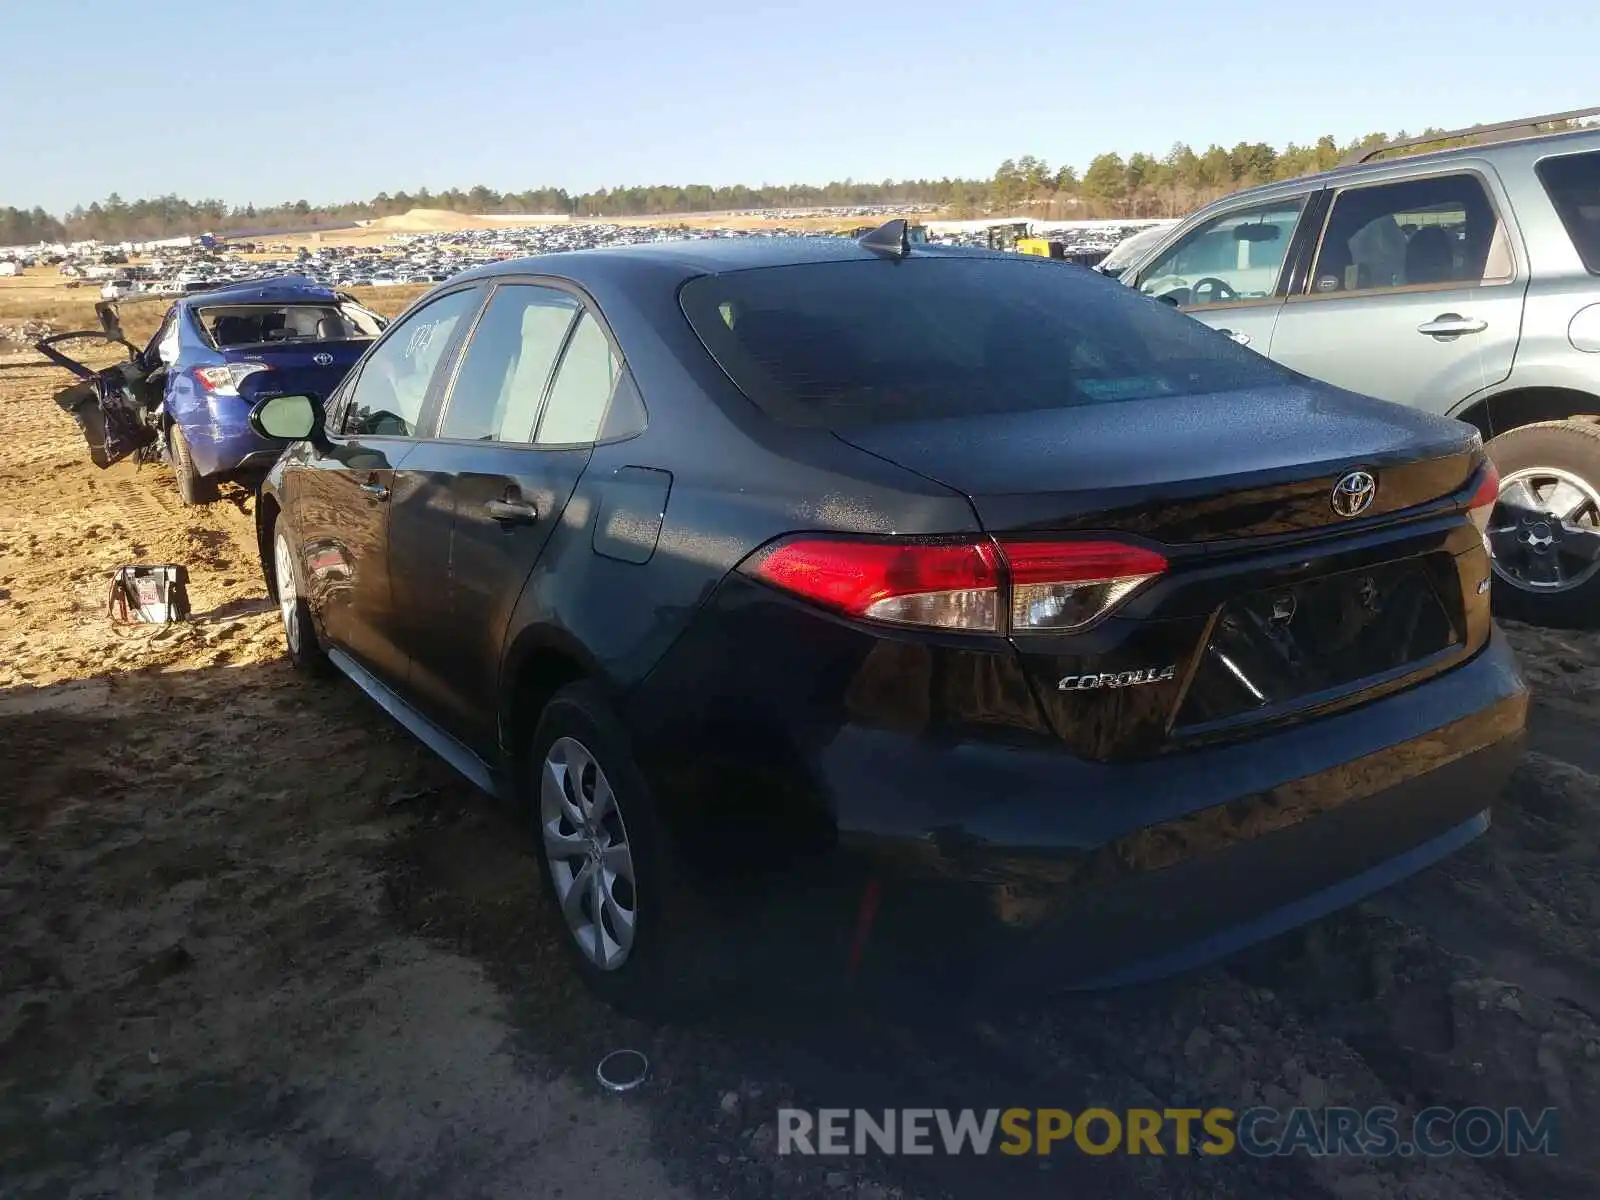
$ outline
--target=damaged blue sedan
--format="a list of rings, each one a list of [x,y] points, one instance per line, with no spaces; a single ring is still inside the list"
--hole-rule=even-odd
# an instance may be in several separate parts
[[[131,455],[170,463],[184,504],[202,504],[216,498],[218,484],[226,478],[254,482],[277,458],[286,443],[264,438],[251,429],[246,418],[255,404],[279,394],[330,394],[387,324],[352,298],[299,275],[232,283],[173,301],[156,334],[142,350],[126,340],[121,328],[119,306],[135,300],[97,304],[102,329],[53,335],[37,343],[40,353],[79,376],[80,382],[57,394],[56,402],[79,422],[96,465],[104,468]],[[109,368],[92,368],[57,349],[62,343],[91,338],[124,346],[128,359]]]

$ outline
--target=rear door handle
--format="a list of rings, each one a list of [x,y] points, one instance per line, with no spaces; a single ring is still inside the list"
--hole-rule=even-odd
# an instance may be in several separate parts
[[[536,506],[530,502],[519,500],[497,499],[486,502],[485,509],[492,519],[504,525],[528,525],[537,522],[538,514]]]
[[[381,483],[374,481],[370,481],[360,485],[360,490],[379,501],[385,501],[390,496],[390,489]]]
[[[1436,337],[1450,337],[1481,332],[1488,328],[1487,322],[1479,319],[1474,319],[1453,313],[1445,313],[1417,327],[1419,333]]]
[[[1233,340],[1240,345],[1248,345],[1251,341],[1250,335],[1225,328],[1220,328],[1216,331],[1221,333]]]

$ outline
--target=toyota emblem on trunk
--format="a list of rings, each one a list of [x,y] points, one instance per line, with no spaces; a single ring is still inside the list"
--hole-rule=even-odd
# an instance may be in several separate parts
[[[327,366],[332,364],[334,360],[332,355],[326,352],[318,352],[313,357],[313,361],[316,365],[323,366]]]
[[[1342,476],[1334,486],[1331,495],[1331,505],[1335,513],[1343,517],[1355,517],[1366,511],[1374,500],[1376,491],[1376,481],[1370,473],[1356,469]]]

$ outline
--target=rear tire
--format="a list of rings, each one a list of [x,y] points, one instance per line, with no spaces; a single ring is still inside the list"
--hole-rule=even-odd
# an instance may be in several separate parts
[[[557,691],[539,718],[521,768],[521,797],[537,842],[535,857],[567,953],[583,983],[615,1010],[638,1016],[673,1016],[695,1006],[717,982],[704,957],[717,943],[708,912],[690,883],[648,783],[633,758],[624,728],[596,686],[580,681]]]
[[[182,503],[189,506],[202,505],[217,499],[218,491],[214,482],[198,474],[187,440],[180,426],[171,424],[167,434],[172,469],[176,478],[178,494]]]
[[[1493,582],[1493,604],[1496,615],[1548,627],[1585,628],[1600,624],[1600,561],[1591,568],[1568,555],[1558,554],[1562,531],[1561,522],[1528,525],[1512,522],[1503,508],[1497,508],[1489,523],[1496,548]],[[1567,525],[1600,534],[1600,425],[1580,420],[1539,422],[1517,428],[1492,439],[1486,448],[1501,478],[1501,496],[1536,500],[1541,513],[1561,509]]]

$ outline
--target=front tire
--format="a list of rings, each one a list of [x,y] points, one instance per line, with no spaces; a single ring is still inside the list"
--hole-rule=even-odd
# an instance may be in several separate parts
[[[1516,428],[1491,440],[1486,448],[1500,476],[1500,501],[1490,519],[1489,534],[1494,551],[1493,605],[1497,615],[1548,627],[1583,628],[1600,624],[1600,486],[1600,425],[1578,420],[1540,422]]]
[[[167,435],[172,469],[176,478],[178,494],[182,503],[188,506],[204,505],[216,499],[218,494],[216,484],[198,473],[185,435],[180,426],[174,424],[169,427]]]
[[[309,675],[322,676],[328,673],[330,664],[317,637],[310,608],[303,594],[297,565],[286,534],[279,523],[273,530],[273,548],[274,590],[285,635],[286,655],[295,668]]]
[[[695,1002],[714,981],[699,952],[718,941],[708,928],[651,790],[630,751],[625,730],[597,688],[582,681],[559,690],[540,715],[523,767],[523,800],[531,816],[544,892],[557,914],[565,948],[583,982],[613,1008],[636,1015],[667,1015]]]

